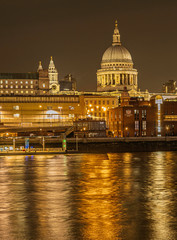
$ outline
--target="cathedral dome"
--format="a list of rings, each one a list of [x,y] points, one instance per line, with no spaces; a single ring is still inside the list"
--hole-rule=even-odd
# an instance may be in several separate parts
[[[129,52],[126,48],[121,45],[113,45],[107,49],[104,53],[102,59],[102,63],[124,62],[129,63],[133,63],[132,60],[131,54]]]

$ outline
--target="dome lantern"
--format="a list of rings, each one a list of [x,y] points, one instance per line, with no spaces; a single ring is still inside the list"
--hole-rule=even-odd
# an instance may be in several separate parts
[[[120,32],[119,34],[117,19],[115,22],[115,27],[113,37],[113,41],[112,46],[119,45],[121,45],[120,38]]]

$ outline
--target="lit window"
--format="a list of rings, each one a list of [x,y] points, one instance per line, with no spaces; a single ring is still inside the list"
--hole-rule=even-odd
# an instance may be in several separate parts
[[[142,121],[142,129],[145,130],[146,130],[146,121]]]
[[[5,92],[8,93],[8,91]]]
[[[33,88],[33,85],[31,85],[31,88]]]
[[[18,85],[16,85],[16,88],[18,88]]]
[[[33,93],[33,91],[30,92]]]
[[[22,84],[24,82],[21,81],[20,83]]]
[[[1,80],[0,82],[2,85],[3,81],[3,80]]]
[[[15,110],[19,110],[19,106],[13,106],[14,111]]]
[[[18,91],[15,92],[18,93]]]
[[[6,88],[8,88],[8,85],[6,85]]]
[[[13,84],[12,80],[11,83],[12,84]]]
[[[20,92],[23,93],[23,90]]]
[[[1,85],[1,88],[3,88],[3,85]]]
[[[33,81],[31,81],[31,84],[33,84]]]
[[[25,87],[28,88],[28,86]]]
[[[139,130],[139,121],[135,121],[135,130]]]
[[[13,93],[13,91],[10,92]]]
[[[45,88],[45,83],[43,83],[43,88]]]
[[[14,82],[17,84],[18,82],[19,81]]]
[[[26,84],[28,84],[28,81],[26,81]]]
[[[21,87],[22,88],[23,88],[22,84]]]
[[[19,118],[20,114],[18,113],[13,115],[15,118]]]
[[[13,88],[12,84],[10,87],[11,88]]]
[[[28,93],[28,91],[25,92]]]
[[[0,92],[3,93],[3,91]]]
[[[8,81],[6,79],[5,83],[8,84]]]

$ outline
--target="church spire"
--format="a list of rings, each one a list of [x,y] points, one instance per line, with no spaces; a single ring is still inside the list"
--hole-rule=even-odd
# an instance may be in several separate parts
[[[49,67],[50,69],[55,68],[54,61],[53,62],[53,57],[51,55],[50,60]]]
[[[121,45],[120,38],[120,32],[119,34],[117,19],[115,22],[115,27],[113,37],[113,41],[112,45],[114,46],[117,45]]]
[[[40,60],[39,62],[38,71],[41,70],[43,70],[42,64]]]

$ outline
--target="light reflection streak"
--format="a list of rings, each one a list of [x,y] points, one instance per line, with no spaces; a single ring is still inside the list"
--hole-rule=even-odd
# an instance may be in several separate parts
[[[147,203],[148,207],[149,219],[151,220],[152,228],[152,234],[153,238],[152,239],[160,240],[164,240],[169,239],[170,229],[170,214],[169,216],[170,211],[169,204],[171,201],[171,190],[169,185],[168,184],[168,178],[169,180],[171,174],[168,170],[168,169],[170,165],[165,161],[169,161],[170,155],[167,154],[167,155],[163,152],[159,152],[155,153],[152,153],[151,161],[149,163],[149,169],[150,167],[149,174],[148,185],[149,185],[147,193],[147,199],[148,199]]]

